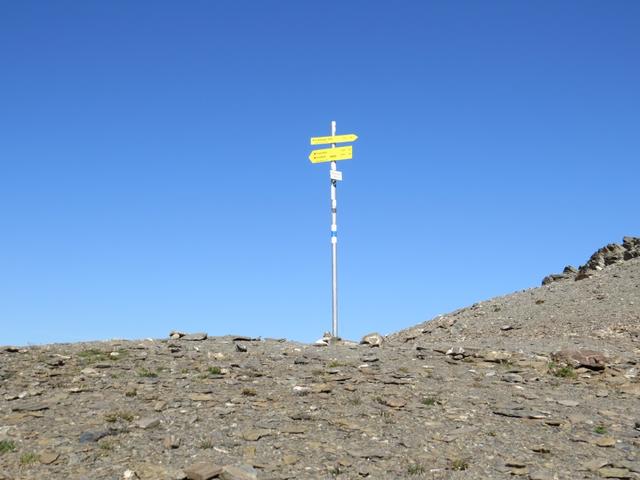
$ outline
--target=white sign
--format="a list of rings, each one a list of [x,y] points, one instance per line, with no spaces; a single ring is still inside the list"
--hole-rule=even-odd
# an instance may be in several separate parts
[[[342,181],[342,172],[337,170],[330,170],[330,178],[331,180]]]

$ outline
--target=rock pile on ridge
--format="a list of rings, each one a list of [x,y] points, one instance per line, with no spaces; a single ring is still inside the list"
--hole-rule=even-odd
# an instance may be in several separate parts
[[[108,480],[425,479],[490,479],[562,480],[616,478],[640,480],[640,257],[612,264],[579,282],[559,282],[478,303],[385,337],[371,334],[361,343],[341,341],[311,345],[275,339],[173,332],[172,338],[159,340],[90,342],[22,347],[0,346],[0,480]]]
[[[586,264],[577,269],[570,265],[565,267],[562,273],[558,274],[551,274],[545,277],[542,281],[542,285],[546,285],[552,282],[569,279],[580,280],[591,277],[595,271],[599,271],[608,266],[624,261],[640,257],[640,238],[627,236],[623,238],[623,245],[613,243],[601,248],[592,255]]]

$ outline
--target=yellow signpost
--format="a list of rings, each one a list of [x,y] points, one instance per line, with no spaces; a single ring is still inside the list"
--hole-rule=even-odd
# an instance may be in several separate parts
[[[347,146],[343,147],[331,148],[325,149],[313,150],[309,156],[310,161],[313,163],[332,162],[334,161],[341,160],[352,159],[352,146]]]
[[[352,159],[352,146],[336,147],[336,143],[353,142],[358,139],[357,135],[353,134],[336,135],[336,121],[331,121],[331,136],[311,137],[310,141],[311,145],[316,145],[331,144],[331,148],[313,150],[309,156],[309,160],[313,163],[331,162],[330,167],[331,223],[332,270],[332,329],[331,336],[338,338],[338,299],[337,274],[337,183],[342,180],[342,172],[337,170],[337,166],[336,161],[341,160]]]
[[[342,135],[329,136],[317,137],[311,137],[310,142],[311,146],[312,145],[333,144],[338,143],[353,142],[357,140],[358,136],[354,134],[346,134]]]

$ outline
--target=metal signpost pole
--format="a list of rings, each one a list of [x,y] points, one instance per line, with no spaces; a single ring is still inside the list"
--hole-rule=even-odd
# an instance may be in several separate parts
[[[337,285],[337,182],[343,180],[342,172],[337,170],[337,161],[352,159],[352,146],[346,146],[336,147],[337,143],[355,142],[359,137],[354,134],[350,134],[336,135],[336,121],[331,121],[331,136],[312,137],[310,141],[311,145],[326,145],[331,144],[331,148],[324,148],[312,151],[309,156],[311,163],[319,163],[330,162],[331,223],[332,267],[332,328],[331,337],[338,337],[338,308]]]
[[[336,195],[337,189],[337,180],[330,176],[331,190],[331,216],[332,220],[331,227],[332,265],[332,337],[338,337],[338,312],[337,289],[337,199]],[[336,121],[331,121],[331,136],[336,137]],[[330,171],[337,171],[337,164],[335,160],[331,162]],[[332,148],[336,148],[336,144],[332,143]]]

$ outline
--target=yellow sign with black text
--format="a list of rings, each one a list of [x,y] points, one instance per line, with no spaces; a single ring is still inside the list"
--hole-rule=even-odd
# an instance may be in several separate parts
[[[338,143],[353,142],[357,140],[358,136],[354,134],[347,134],[343,135],[328,136],[318,137],[311,137],[310,142],[311,146],[312,145],[333,144]]]
[[[309,156],[310,161],[313,163],[319,163],[335,161],[341,160],[352,159],[352,146],[343,147],[331,148],[325,149],[313,150]]]

